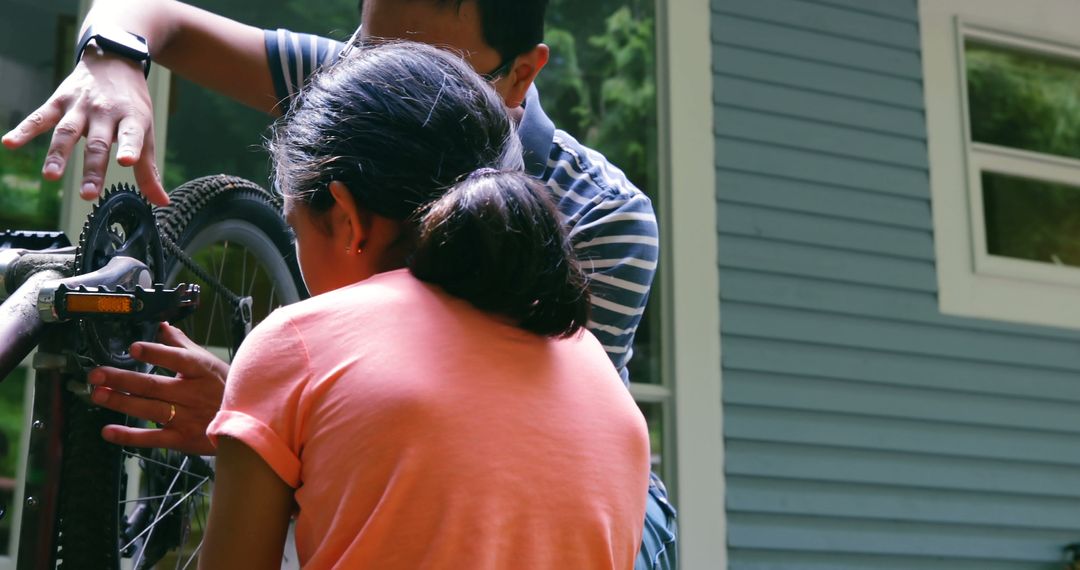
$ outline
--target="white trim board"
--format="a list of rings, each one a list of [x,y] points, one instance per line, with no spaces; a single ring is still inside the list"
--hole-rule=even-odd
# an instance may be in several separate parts
[[[986,166],[987,157],[1007,166],[1006,160],[995,158],[980,145],[969,144],[966,110],[966,80],[963,63],[963,35],[1055,55],[1079,53],[1080,43],[1080,4],[1070,0],[924,0],[919,3],[931,190],[940,309],[947,314],[1039,325],[1080,329],[1080,270],[988,255],[985,250],[981,203],[981,183],[975,169]],[[1060,179],[1052,165],[1046,164],[1042,178]],[[1070,183],[1080,186],[1080,177]]]
[[[666,265],[663,304],[670,328],[664,335],[670,358],[668,373],[674,378],[679,520],[680,563],[683,568],[727,568],[726,519],[724,496],[719,297],[716,220],[715,136],[713,130],[711,15],[709,0],[667,0],[661,6],[660,79],[662,103],[667,129],[663,129],[669,192],[662,197],[662,262]]]

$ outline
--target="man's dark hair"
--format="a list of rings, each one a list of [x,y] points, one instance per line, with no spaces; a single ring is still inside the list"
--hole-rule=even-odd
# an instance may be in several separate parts
[[[527,52],[543,41],[546,10],[549,0],[426,0],[434,2],[438,6],[459,10],[466,1],[475,1],[477,4],[483,38],[487,44],[499,52],[503,62]],[[358,0],[358,11],[362,12],[364,0]]]
[[[477,3],[483,36],[486,43],[498,51],[504,61],[527,52],[543,41],[545,16],[548,0],[434,0],[440,5],[453,5],[457,10],[466,1],[473,1]]]

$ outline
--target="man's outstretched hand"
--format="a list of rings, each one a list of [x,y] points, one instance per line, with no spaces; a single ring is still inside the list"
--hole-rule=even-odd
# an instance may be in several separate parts
[[[206,436],[206,429],[221,406],[228,365],[186,337],[179,329],[163,323],[159,332],[159,343],[134,343],[130,350],[133,357],[141,361],[177,373],[175,377],[129,371],[108,367],[93,369],[87,379],[94,387],[91,398],[96,404],[125,414],[161,424],[157,429],[146,429],[115,425],[106,426],[101,433],[107,441],[120,445],[139,447],[162,447],[200,455],[214,455],[215,449]]]
[[[137,62],[88,48],[83,58],[45,104],[32,113],[0,140],[9,149],[19,148],[43,133],[53,129],[52,140],[41,172],[47,180],[59,180],[69,163],[73,149],[80,138],[86,137],[84,168],[80,194],[84,199],[92,200],[100,196],[114,141],[118,146],[117,161],[122,166],[133,166],[136,183],[149,201],[156,205],[167,205],[168,199],[155,164],[153,113],[151,101],[143,70]]]

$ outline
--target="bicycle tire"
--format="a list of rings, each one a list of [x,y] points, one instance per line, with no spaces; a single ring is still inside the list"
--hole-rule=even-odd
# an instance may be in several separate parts
[[[203,502],[194,507],[203,511],[213,469],[201,458],[163,450],[134,450],[105,444],[99,434],[104,424],[124,422],[121,416],[95,407],[73,393],[65,395],[65,454],[61,485],[61,497],[71,497],[65,512],[78,514],[60,522],[59,557],[63,569],[111,570],[153,568],[185,565],[192,561],[183,549],[192,540],[192,526],[206,521],[187,511],[191,508],[165,504],[178,485],[183,499]],[[289,230],[281,215],[281,199],[248,180],[219,174],[190,181],[170,192],[170,205],[154,211],[160,232],[196,263],[214,258],[217,250],[239,246],[244,256],[239,295],[254,292],[257,277],[247,281],[248,254],[266,270],[266,275],[273,283],[269,296],[256,305],[253,325],[277,306],[306,297]],[[167,254],[165,264],[166,285],[199,280],[176,255]],[[217,284],[201,282],[203,302],[196,314],[219,307]],[[135,523],[148,512],[165,526],[147,533]],[[228,258],[221,257],[219,267],[201,267],[222,279]],[[205,338],[189,333],[190,338],[203,345],[219,338],[209,331]],[[164,494],[160,489],[162,474],[171,479]],[[230,338],[229,357],[242,339]],[[166,498],[158,503],[152,498],[161,494]],[[148,498],[130,497],[139,493]]]

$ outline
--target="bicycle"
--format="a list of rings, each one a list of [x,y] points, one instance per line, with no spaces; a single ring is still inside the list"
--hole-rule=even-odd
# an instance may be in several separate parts
[[[31,447],[21,513],[17,568],[23,570],[63,567],[108,570],[123,568],[188,567],[196,560],[214,470],[209,460],[172,451],[119,448],[100,438],[103,425],[124,422],[126,418],[90,404],[84,376],[89,367],[104,365],[147,371],[126,352],[133,341],[153,339],[159,321],[186,316],[178,325],[199,344],[217,346],[224,357],[230,357],[252,326],[277,306],[306,297],[288,232],[280,214],[280,199],[246,180],[221,175],[192,181],[171,192],[171,205],[154,211],[133,189],[122,185],[107,192],[89,216],[76,246],[58,232],[0,232],[0,315],[0,378],[5,377],[36,346],[40,347],[33,361],[37,376],[31,427]],[[201,309],[195,310],[195,297],[201,297]]]

